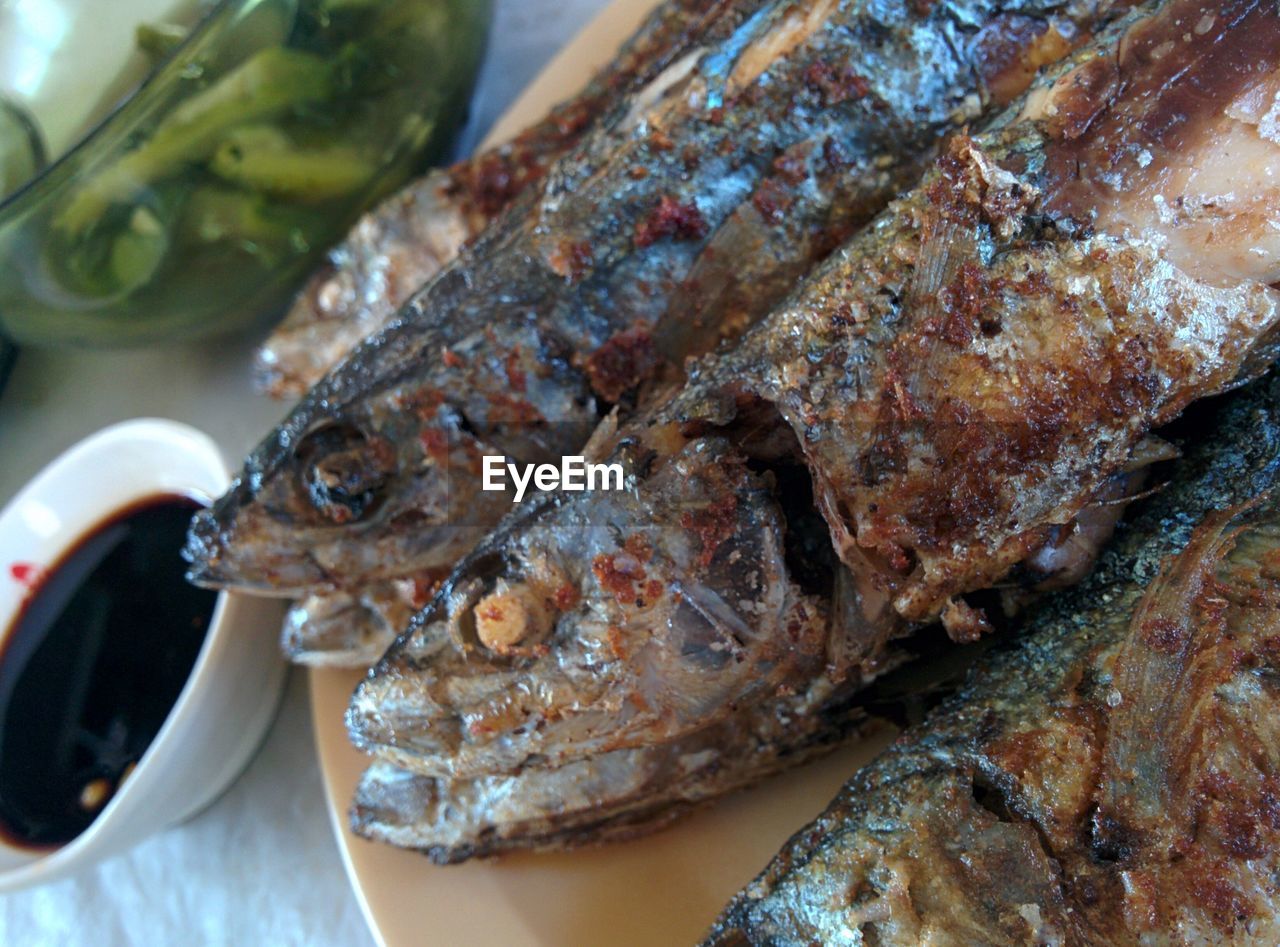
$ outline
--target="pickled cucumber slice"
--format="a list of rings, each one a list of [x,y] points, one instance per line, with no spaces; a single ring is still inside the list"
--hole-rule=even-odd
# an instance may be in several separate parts
[[[58,273],[66,286],[81,294],[101,299],[122,298],[150,283],[160,271],[172,249],[175,227],[186,200],[185,189],[171,181],[147,192],[144,199],[132,206],[116,206],[93,228],[73,237],[62,232],[45,247],[46,258],[52,271]]]
[[[129,292],[149,282],[162,263],[170,245],[168,228],[151,208],[140,205],[130,216],[129,226],[113,240],[109,262],[113,286],[117,291]]]
[[[324,217],[318,212],[307,209],[272,206],[264,196],[227,187],[203,186],[192,192],[182,219],[179,235],[184,242],[205,244],[230,242],[270,264],[290,253],[306,253],[310,248],[309,233],[323,231]]]
[[[318,202],[350,194],[370,182],[378,171],[378,165],[349,146],[299,149],[284,134],[272,126],[252,126],[233,131],[216,151],[209,167],[219,177],[250,189],[293,201]]]
[[[322,102],[332,95],[332,79],[329,66],[317,55],[275,46],[255,54],[211,86],[179,105],[159,124],[151,138],[104,169],[78,189],[54,221],[59,229],[75,234],[92,226],[111,205],[133,200],[148,186],[186,165],[207,160],[232,127],[271,118],[297,106]]]

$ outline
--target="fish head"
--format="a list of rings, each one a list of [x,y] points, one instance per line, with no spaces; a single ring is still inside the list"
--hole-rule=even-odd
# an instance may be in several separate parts
[[[467,427],[464,417],[434,387],[419,385],[334,408],[317,409],[310,398],[249,457],[240,476],[213,506],[195,516],[184,553],[191,565],[190,578],[201,585],[244,587],[265,594],[291,595],[316,587],[401,574],[451,564],[498,514],[479,510],[478,459],[487,449]]]
[[[349,712],[348,725],[357,744],[427,775],[458,777],[504,772],[533,761],[557,765],[592,754],[669,740],[693,732],[766,695],[804,689],[827,665],[828,609],[824,598],[795,580],[794,546],[772,476],[752,466],[728,439],[694,438],[660,461],[648,445],[626,441],[612,457],[627,468],[627,490],[544,494],[521,507],[456,568],[438,595],[359,687]]]
[[[598,421],[597,406],[583,379],[570,370],[561,340],[527,320],[496,333],[484,328],[450,337],[428,312],[411,307],[400,320],[366,342],[318,385],[253,453],[230,490],[194,521],[186,551],[193,582],[219,587],[234,586],[264,594],[295,595],[319,586],[349,585],[451,567],[510,507],[514,495],[507,478],[485,487],[485,458],[545,462],[580,450]]]

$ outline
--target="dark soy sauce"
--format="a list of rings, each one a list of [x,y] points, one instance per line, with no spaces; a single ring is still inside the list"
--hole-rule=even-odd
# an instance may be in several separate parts
[[[185,497],[165,495],[149,498],[120,511],[96,527],[44,573],[29,579],[32,590],[0,654],[0,828],[14,843],[43,848],[64,844],[88,827],[153,740],[182,689],[202,645],[217,593],[187,584],[180,554],[191,515],[200,505]],[[30,572],[29,565],[10,564],[9,573],[17,579]]]

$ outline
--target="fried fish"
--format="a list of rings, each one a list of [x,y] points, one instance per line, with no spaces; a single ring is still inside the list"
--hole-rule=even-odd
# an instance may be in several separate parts
[[[1280,381],[1271,378],[1200,421],[1188,461],[1103,557],[1096,572],[1075,590],[1040,605],[1026,620],[1026,634],[990,656],[957,694],[855,776],[826,811],[796,835],[760,876],[732,901],[706,942],[713,945],[902,944],[1262,944],[1280,939],[1280,825],[1275,816],[1275,787],[1280,779],[1280,692],[1276,685],[1276,644],[1280,639],[1280,499]]]
[[[554,462],[579,450],[600,418],[641,383],[737,331],[771,308],[805,270],[912,178],[940,133],[1027,81],[1031,64],[1060,53],[1118,4],[969,0],[923,5],[900,0],[771,0],[722,40],[689,52],[632,99],[623,117],[590,135],[406,306],[392,324],[366,341],[316,387],[250,458],[229,493],[195,520],[187,549],[195,582],[282,595],[306,594],[316,586],[354,584],[451,565],[481,537],[507,507],[503,496],[481,490],[481,456],[502,455],[519,464]]]
[[[1280,87],[1280,13],[1268,2],[1147,4],[1045,83],[989,133],[957,136],[920,185],[817,270],[789,301],[727,351],[703,360],[674,395],[616,434],[611,458],[627,471],[624,492],[546,493],[526,502],[453,571],[434,600],[357,689],[347,719],[353,741],[386,762],[445,784],[572,766],[622,750],[665,748],[802,694],[808,715],[840,702],[899,660],[892,642],[911,627],[940,617],[954,639],[973,640],[988,624],[971,595],[1000,584],[1057,582],[1080,573],[1078,541],[1096,530],[1119,482],[1167,452],[1149,434],[1197,399],[1224,391],[1257,374],[1275,356],[1280,248],[1275,235],[1277,145],[1266,117]],[[722,766],[734,768],[734,745],[729,741]]]

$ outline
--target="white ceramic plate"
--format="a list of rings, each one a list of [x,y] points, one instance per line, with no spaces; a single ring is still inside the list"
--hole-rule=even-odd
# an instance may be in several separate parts
[[[750,880],[789,837],[823,809],[845,780],[887,742],[888,735],[845,749],[824,760],[713,805],[654,837],[574,853],[512,856],[459,866],[435,867],[422,856],[353,837],[347,826],[346,808],[366,759],[347,742],[342,716],[360,674],[328,670],[310,672],[312,709],[317,746],[333,822],[346,867],[373,934],[388,947],[439,945],[668,945],[696,943],[730,896]],[[615,0],[531,85],[494,130],[491,140],[508,138],[581,86],[638,24],[656,0]]]

